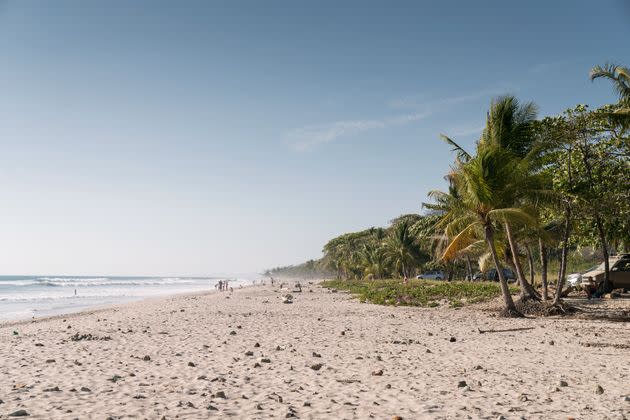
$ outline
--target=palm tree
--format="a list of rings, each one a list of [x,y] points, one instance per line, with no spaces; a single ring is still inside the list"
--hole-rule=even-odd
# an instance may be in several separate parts
[[[613,86],[619,96],[619,100],[621,108],[615,111],[615,113],[630,116],[630,68],[608,63],[603,66],[595,66],[591,69],[589,77],[592,81],[599,78],[604,78],[613,82]]]
[[[452,175],[453,182],[460,197],[459,201],[443,219],[446,236],[450,238],[449,243],[442,255],[442,259],[447,260],[454,258],[458,252],[477,242],[479,238],[483,238],[489,250],[498,275],[505,307],[503,311],[503,315],[512,317],[523,316],[517,309],[511,296],[507,282],[503,274],[503,267],[500,261],[495,242],[496,233],[501,224],[507,220],[512,221],[519,221],[528,217],[521,209],[515,208],[503,207],[504,200],[502,195],[505,180],[509,178],[511,167],[508,153],[502,148],[490,143],[478,147],[477,154],[465,163],[461,163],[457,169]]]
[[[413,268],[422,262],[425,258],[420,248],[417,244],[411,229],[412,224],[410,220],[404,219],[393,226],[393,229],[383,242],[384,250],[384,254],[388,263],[392,265],[395,271],[405,277],[411,276]]]

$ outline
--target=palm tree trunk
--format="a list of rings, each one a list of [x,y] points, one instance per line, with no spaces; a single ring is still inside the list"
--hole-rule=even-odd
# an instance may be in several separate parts
[[[549,297],[548,296],[548,289],[547,272],[548,268],[547,251],[542,239],[543,238],[539,238],[539,245],[541,268],[541,273],[542,295],[542,299],[546,301]]]
[[[534,299],[539,300],[538,294],[536,292],[533,288],[527,281],[524,276],[522,268],[518,254],[518,249],[512,233],[510,224],[505,220],[504,225],[506,229],[506,232],[512,255],[512,257],[517,274],[518,281],[521,289],[521,299],[525,299],[530,298]]]
[[[511,296],[507,282],[503,274],[503,268],[499,260],[494,242],[494,233],[491,225],[485,226],[485,239],[490,250],[497,272],[505,306],[503,313],[505,316],[514,317],[522,317],[522,314],[517,309]]]
[[[466,256],[466,262],[467,272],[469,277],[469,281],[472,281],[473,278],[472,265],[470,257],[467,254]]]
[[[525,249],[528,260],[529,272],[530,279],[529,283],[535,288],[535,280],[534,261],[533,256],[529,245],[525,245]]]

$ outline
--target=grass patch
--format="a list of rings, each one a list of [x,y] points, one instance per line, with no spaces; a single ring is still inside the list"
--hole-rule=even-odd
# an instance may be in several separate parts
[[[356,280],[329,280],[321,283],[321,286],[332,289],[344,290],[356,295],[360,301],[384,305],[431,307],[439,306],[440,302],[446,300],[451,307],[461,307],[467,304],[485,301],[501,295],[500,284],[493,282],[441,281],[419,280],[411,280],[408,285],[404,285],[401,280],[376,280],[372,281]],[[512,294],[517,292],[516,287],[510,287]]]

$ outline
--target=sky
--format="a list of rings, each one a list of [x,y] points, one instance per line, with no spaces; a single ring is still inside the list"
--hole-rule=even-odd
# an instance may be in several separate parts
[[[402,213],[421,212],[428,191],[442,188],[453,155],[438,137],[443,132],[470,149],[480,134],[491,99],[504,93],[537,103],[541,116],[555,114],[580,102],[595,106],[616,101],[610,83],[588,80],[589,68],[609,61],[629,65],[630,0],[505,2],[415,1],[310,1],[66,1],[0,1],[0,274],[173,275],[256,272],[319,257],[326,240],[343,233],[383,225]]]

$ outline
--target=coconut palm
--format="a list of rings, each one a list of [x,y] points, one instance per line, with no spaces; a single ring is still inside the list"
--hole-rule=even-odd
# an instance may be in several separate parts
[[[412,225],[411,220],[403,219],[393,226],[393,229],[383,242],[383,248],[386,259],[396,272],[404,277],[409,277],[412,273],[412,269],[414,268],[426,259],[416,241],[411,229]]]
[[[591,70],[590,75],[590,79],[593,80],[600,78],[604,78],[611,81],[615,90],[618,94],[621,108],[615,111],[615,113],[623,114],[630,116],[630,68],[608,63],[603,66],[594,66]]]

